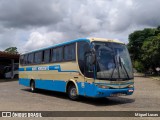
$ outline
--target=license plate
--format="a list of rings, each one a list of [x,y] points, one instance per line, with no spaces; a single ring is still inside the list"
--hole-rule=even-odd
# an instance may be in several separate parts
[[[109,95],[112,97],[122,96],[125,96],[127,94],[121,93],[116,93],[114,94]]]

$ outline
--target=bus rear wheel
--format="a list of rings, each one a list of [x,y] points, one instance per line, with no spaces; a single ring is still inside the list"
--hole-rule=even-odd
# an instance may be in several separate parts
[[[78,100],[79,97],[77,93],[77,89],[76,89],[75,85],[71,84],[70,86],[69,84],[68,93],[68,97],[72,100]]]
[[[30,88],[31,92],[35,92],[36,90],[35,86],[35,82],[32,80],[30,84]]]

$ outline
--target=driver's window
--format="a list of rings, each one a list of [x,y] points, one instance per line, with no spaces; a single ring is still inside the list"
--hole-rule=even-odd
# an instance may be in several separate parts
[[[92,58],[92,57],[91,53],[86,53],[85,56],[85,73],[84,73],[86,77],[93,78],[94,76],[94,70],[95,64],[91,64]]]
[[[85,66],[86,70],[84,71],[89,72],[93,72],[94,68],[92,67],[94,67],[93,64],[90,64],[92,59],[91,54],[89,53],[87,54],[86,55],[86,63],[85,61],[86,65],[86,68]]]

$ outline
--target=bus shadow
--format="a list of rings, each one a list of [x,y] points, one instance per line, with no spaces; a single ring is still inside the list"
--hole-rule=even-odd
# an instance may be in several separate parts
[[[66,94],[62,92],[53,91],[40,89],[36,89],[36,92],[34,93],[39,94],[47,96],[55,97],[64,99],[68,99],[68,98],[67,94]],[[21,90],[32,93],[30,89],[26,88],[27,89],[21,89]]]
[[[94,98],[84,97],[80,96],[80,99],[78,101],[74,101],[74,102],[78,102],[92,105],[97,106],[110,106],[122,104],[132,103],[135,102],[135,99],[133,99],[122,97],[115,97],[99,98]],[[46,90],[38,89],[36,92],[36,94],[40,94],[42,95],[49,96],[53,97],[60,98],[64,99],[69,100],[69,99],[66,93],[59,92]],[[20,89],[27,92],[30,92],[31,93],[30,89]],[[69,101],[73,102],[72,100]]]
[[[110,106],[122,104],[132,103],[135,102],[135,99],[126,98],[122,97],[114,97],[100,98],[85,98],[83,97],[80,102],[83,102],[84,103],[93,105],[98,106]]]

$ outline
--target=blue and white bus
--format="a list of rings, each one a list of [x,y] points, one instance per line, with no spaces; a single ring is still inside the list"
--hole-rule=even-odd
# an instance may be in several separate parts
[[[134,90],[134,80],[132,66],[129,54],[127,48],[124,43],[114,40],[99,38],[82,38],[55,45],[45,48],[33,51],[20,55],[19,76],[19,84],[30,87],[31,91],[34,92],[37,88],[42,89],[63,92],[67,93],[70,99],[75,100],[80,96],[95,97],[93,98],[116,96],[125,95],[129,95],[133,94]]]

